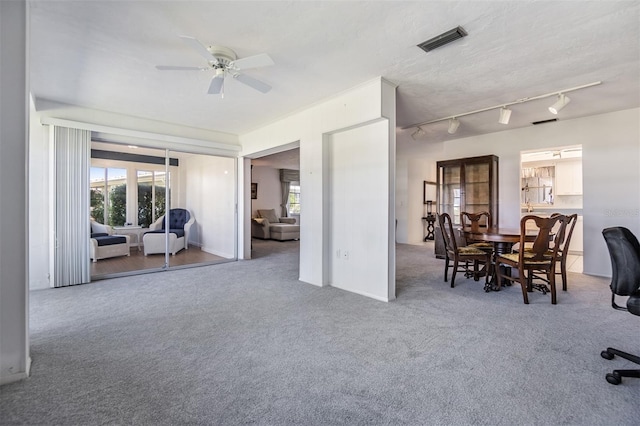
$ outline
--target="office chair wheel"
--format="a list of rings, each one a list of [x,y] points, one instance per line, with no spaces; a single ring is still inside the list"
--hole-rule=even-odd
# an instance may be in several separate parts
[[[608,360],[612,360],[614,358],[614,354],[611,353],[606,350],[605,350],[601,352],[601,356],[606,359]]]
[[[614,385],[619,385],[621,382],[621,377],[619,373],[615,372],[611,373],[607,373],[605,377],[606,377],[607,382]]]

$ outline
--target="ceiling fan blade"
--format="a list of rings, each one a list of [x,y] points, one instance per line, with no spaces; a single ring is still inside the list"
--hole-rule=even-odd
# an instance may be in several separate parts
[[[221,91],[223,84],[224,80],[224,76],[225,75],[221,74],[214,77],[213,77],[210,83],[209,89],[208,92],[210,94],[219,94]]]
[[[209,62],[217,65],[219,62],[207,49],[200,41],[193,37],[181,35],[180,38],[182,39],[195,50],[204,58]]]
[[[243,83],[263,93],[266,93],[270,91],[272,87],[267,84],[252,77],[248,76],[244,74],[238,74],[233,77]]]
[[[174,66],[156,65],[156,69],[161,70],[205,70],[209,68],[203,67],[183,66]]]
[[[268,66],[274,65],[274,62],[269,55],[265,54],[260,54],[252,56],[243,58],[233,61],[230,65],[235,68],[239,70],[243,70],[253,68]]]

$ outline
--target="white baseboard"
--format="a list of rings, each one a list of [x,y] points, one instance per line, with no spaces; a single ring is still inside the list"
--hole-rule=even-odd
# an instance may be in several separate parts
[[[353,293],[380,301],[385,302],[389,302],[389,298],[387,297],[380,296],[365,292],[350,289],[341,287],[337,285],[331,284],[330,285],[330,286],[335,288]]]
[[[225,253],[209,248],[210,247],[201,246],[200,249],[205,252],[214,255],[222,257],[228,259],[233,259],[235,254],[231,253]]]
[[[30,356],[27,360],[26,371],[22,372],[15,373],[5,376],[0,377],[0,386],[3,385],[23,380],[29,377],[30,372],[31,360]]]

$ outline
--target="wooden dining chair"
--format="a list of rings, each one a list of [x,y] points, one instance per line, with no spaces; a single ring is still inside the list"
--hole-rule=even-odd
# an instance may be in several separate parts
[[[552,231],[553,237],[552,244],[550,248],[550,254],[554,245],[558,245],[555,274],[561,276],[562,282],[562,287],[563,291],[567,291],[567,261],[569,248],[573,229],[577,221],[578,214],[573,214],[566,216],[566,224],[564,230],[560,233],[561,226],[561,222],[556,223]],[[548,282],[544,276],[536,275],[534,273],[534,278],[537,278],[548,283]],[[553,213],[550,217],[561,216],[563,215],[559,213]],[[524,249],[530,251],[532,247],[528,246]]]
[[[503,279],[520,283],[525,304],[529,304],[528,291],[532,286],[534,274],[544,274],[545,281],[549,283],[551,296],[551,303],[556,305],[557,301],[555,278],[555,270],[560,244],[551,244],[555,232],[564,235],[568,218],[563,215],[557,215],[548,218],[531,215],[525,215],[520,222],[520,247],[524,247],[528,231],[528,224],[536,225],[529,228],[537,230],[535,240],[531,246],[524,250],[520,250],[516,253],[496,254],[496,266],[503,265],[509,268],[502,268],[496,267],[497,282],[499,287]],[[559,227],[554,232],[554,226],[559,223]],[[517,276],[512,275],[517,271]]]
[[[556,270],[556,274],[560,274],[562,279],[562,287],[563,291],[567,291],[567,261],[570,243],[573,232],[578,216],[577,214],[574,214],[566,216],[566,226],[563,235],[555,234],[558,236],[554,238],[554,245],[558,244],[557,262],[559,262],[560,270]],[[551,216],[560,215],[555,213]]]
[[[444,281],[447,282],[448,270],[452,266],[451,288],[454,288],[455,278],[457,272],[464,272],[467,276],[473,276],[475,281],[479,280],[480,275],[484,273],[485,277],[485,282],[488,282],[489,275],[488,272],[491,261],[491,253],[477,248],[468,246],[458,247],[450,215],[446,213],[438,214],[439,227],[441,231],[445,247],[445,262]],[[473,265],[473,270],[468,269],[470,261]],[[479,270],[479,263],[483,264],[483,270]],[[449,266],[452,259],[453,265]]]
[[[460,222],[463,227],[469,227],[472,233],[478,233],[482,229],[486,229],[490,227],[491,223],[491,214],[486,211],[476,213],[466,212],[460,212]],[[484,250],[493,251],[493,243],[482,241],[472,241],[467,238],[467,246],[475,247]]]

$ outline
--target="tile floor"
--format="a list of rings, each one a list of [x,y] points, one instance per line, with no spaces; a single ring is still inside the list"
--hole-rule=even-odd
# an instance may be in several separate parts
[[[576,255],[568,254],[567,261],[567,271],[571,272],[582,273],[583,271],[583,256],[581,255]]]

